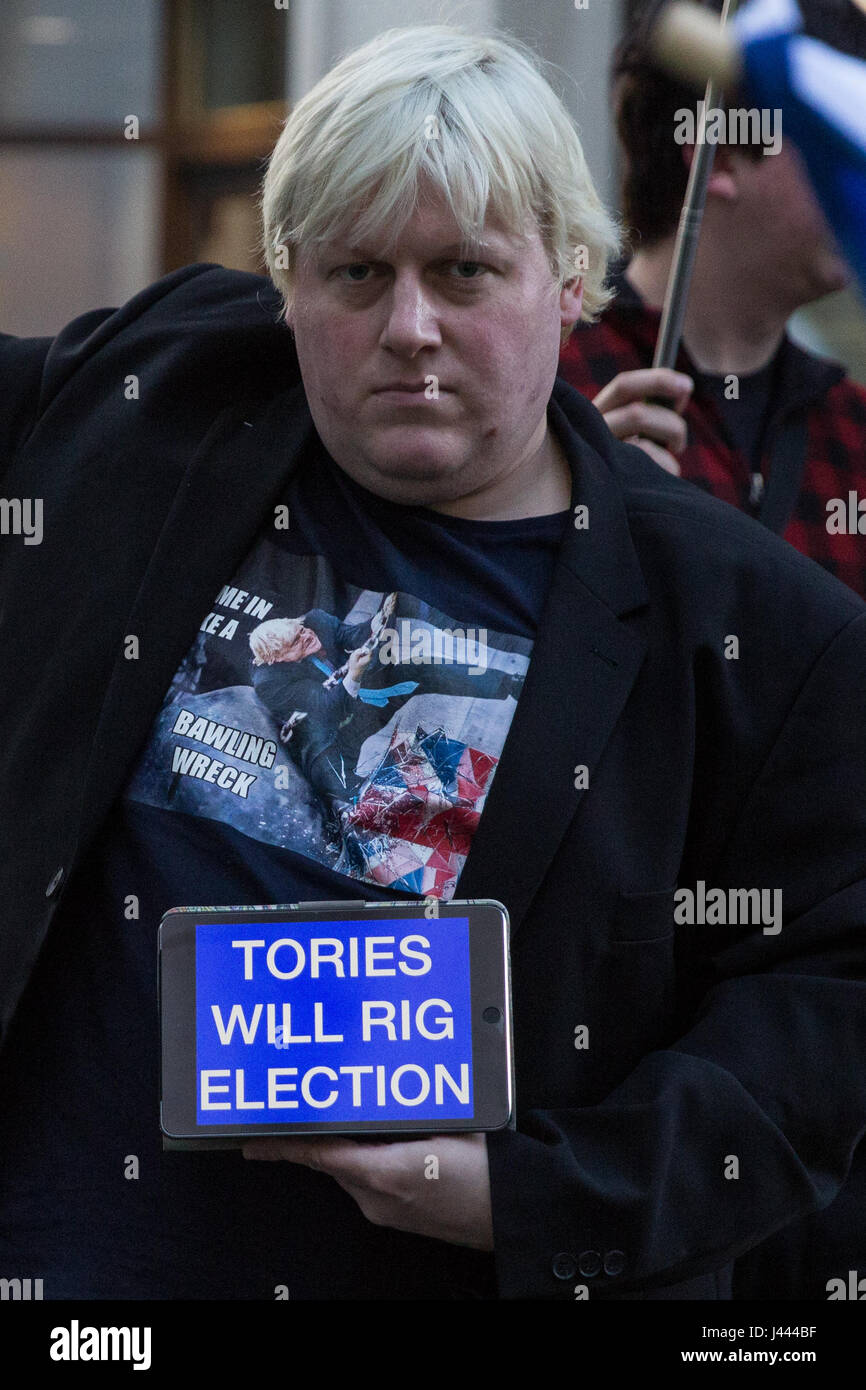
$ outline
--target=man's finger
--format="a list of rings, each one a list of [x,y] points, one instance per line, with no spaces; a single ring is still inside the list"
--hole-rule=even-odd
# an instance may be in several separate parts
[[[636,435],[651,439],[674,453],[681,451],[687,443],[687,426],[680,416],[668,408],[643,402],[632,402],[624,407],[603,411],[606,424],[616,437],[627,440]]]
[[[635,445],[640,448],[646,453],[661,467],[675,476],[681,476],[681,469],[676,459],[662,447],[645,438],[635,434],[624,441]]]
[[[244,1158],[251,1159],[292,1162],[327,1172],[332,1161],[339,1161],[341,1148],[358,1147],[354,1140],[343,1137],[298,1136],[289,1138],[267,1137],[249,1140],[242,1148]]]
[[[359,1142],[347,1137],[300,1136],[289,1138],[268,1138],[253,1140],[243,1146],[244,1158],[287,1161],[310,1167],[339,1179],[345,1179],[362,1184],[373,1173],[393,1164],[394,1145],[385,1143]]]
[[[684,409],[689,399],[694,383],[691,377],[668,368],[647,368],[619,373],[597,393],[593,402],[603,414],[612,409],[651,397],[660,397],[672,400],[677,410]]]

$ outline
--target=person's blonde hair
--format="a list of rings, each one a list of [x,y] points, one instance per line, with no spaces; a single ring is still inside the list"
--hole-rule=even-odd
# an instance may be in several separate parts
[[[273,664],[279,659],[284,647],[291,644],[295,639],[303,624],[301,619],[279,618],[264,621],[249,633],[249,643],[253,656],[253,665]]]
[[[604,284],[609,261],[620,251],[621,227],[598,198],[572,117],[543,74],[539,57],[522,41],[474,34],[455,26],[435,24],[388,30],[341,59],[292,110],[270,158],[261,194],[263,248],[271,278],[282,296],[284,313],[292,307],[298,252],[352,232],[353,242],[387,236],[393,246],[417,206],[419,182],[428,180],[445,196],[463,236],[467,260],[490,213],[515,235],[525,235],[527,212],[533,214],[558,287],[580,274],[584,287],[581,319],[593,323],[613,295]]]

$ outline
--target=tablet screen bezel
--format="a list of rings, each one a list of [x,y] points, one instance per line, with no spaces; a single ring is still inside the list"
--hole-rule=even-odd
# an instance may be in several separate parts
[[[354,1134],[419,1134],[490,1131],[507,1127],[513,1116],[513,1056],[507,909],[495,900],[454,900],[444,903],[359,901],[208,908],[173,908],[163,916],[159,930],[160,1119],[165,1143],[194,1141],[197,1147],[227,1147],[226,1141],[269,1135],[287,1136],[313,1133]],[[362,923],[403,920],[424,921],[427,917],[469,919],[471,1018],[474,1116],[453,1119],[415,1118],[378,1120],[199,1124],[197,1112],[196,991],[195,968],[196,928],[199,923],[248,927],[257,923]],[[493,1009],[498,1010],[498,1021],[490,1021]]]

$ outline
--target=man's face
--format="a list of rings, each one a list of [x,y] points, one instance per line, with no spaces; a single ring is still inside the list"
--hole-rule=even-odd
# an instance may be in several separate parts
[[[298,661],[315,652],[321,648],[321,643],[317,635],[309,628],[302,625],[297,631],[293,640],[284,642],[281,651],[279,661]]]
[[[303,381],[315,427],[332,457],[355,481],[378,495],[400,503],[430,505],[467,496],[516,468],[539,446],[546,433],[546,409],[557,370],[561,329],[579,318],[582,293],[579,280],[558,291],[538,230],[531,224],[524,242],[488,220],[476,261],[460,260],[460,230],[447,206],[428,198],[420,203],[395,249],[334,243],[299,259],[294,305],[287,320],[293,329]],[[421,388],[410,394],[382,391],[393,382]]]

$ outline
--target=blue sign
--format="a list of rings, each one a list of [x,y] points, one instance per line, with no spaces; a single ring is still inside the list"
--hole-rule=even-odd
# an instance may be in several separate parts
[[[470,958],[468,917],[429,918],[200,924],[196,928],[197,1111],[199,1124],[235,1124],[335,1122],[362,1120],[473,1118]]]

